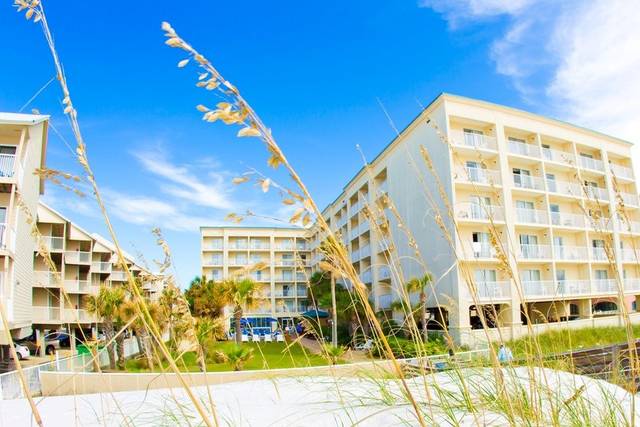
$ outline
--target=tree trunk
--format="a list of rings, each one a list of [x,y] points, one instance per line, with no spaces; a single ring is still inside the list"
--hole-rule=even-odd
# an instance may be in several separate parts
[[[116,337],[117,348],[118,358],[117,363],[118,369],[124,369],[125,367],[124,343],[124,332],[123,332]]]
[[[238,304],[235,308],[234,312],[235,324],[235,332],[236,342],[239,346],[242,342],[241,319],[242,317],[242,309]]]
[[[152,371],[154,368],[153,356],[152,351],[152,343],[151,338],[145,330],[141,330],[141,336],[142,348],[147,361],[148,366]]]
[[[109,359],[109,366],[112,370],[116,369],[115,344],[112,340],[114,336],[114,330],[113,323],[107,320],[104,324],[105,338],[107,343],[109,343],[107,346],[107,351]]]
[[[423,289],[420,294],[421,311],[423,335],[425,343],[428,339],[427,320],[426,295],[426,294]]]

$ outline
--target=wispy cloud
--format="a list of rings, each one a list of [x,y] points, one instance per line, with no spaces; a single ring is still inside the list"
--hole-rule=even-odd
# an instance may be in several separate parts
[[[441,13],[455,31],[465,26],[484,25],[490,18],[506,18],[506,30],[494,40],[489,52],[498,72],[510,77],[515,87],[527,101],[538,106],[542,111],[576,123],[632,140],[638,140],[637,118],[640,114],[640,54],[640,16],[637,2],[621,0],[570,0],[561,2],[548,0],[520,0],[505,2],[497,0],[465,0],[454,2],[439,0],[424,0],[419,4]]]

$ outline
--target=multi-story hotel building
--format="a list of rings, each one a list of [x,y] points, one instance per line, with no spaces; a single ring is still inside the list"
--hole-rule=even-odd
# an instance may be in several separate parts
[[[499,325],[504,337],[525,334],[525,322],[532,322],[537,331],[550,322],[567,321],[573,327],[619,323],[618,283],[623,283],[626,308],[634,312],[640,293],[640,207],[629,142],[580,127],[519,110],[442,93],[366,167],[361,169],[323,213],[333,230],[339,232],[364,283],[371,288],[370,297],[377,310],[390,310],[392,301],[400,298],[401,283],[430,271],[434,277],[435,292],[428,288],[428,306],[434,322],[446,322],[457,341],[471,343],[485,336],[478,315],[486,312],[492,335]],[[383,209],[386,195],[398,216],[387,206],[384,217],[372,219],[365,214],[376,204]],[[312,245],[317,248],[322,236],[312,231]],[[477,290],[474,298],[466,279],[471,277]],[[427,149],[432,166],[425,161],[420,147]],[[315,264],[321,256],[316,248],[312,258]],[[500,260],[498,246],[504,248],[505,257]],[[447,202],[454,212],[448,213]]]
[[[311,261],[310,248],[307,237],[308,233],[305,229],[297,228],[263,227],[201,227],[201,251],[202,275],[217,282],[235,275],[253,265],[262,264],[266,266],[261,270],[249,272],[248,276],[263,285],[259,297],[260,301],[253,307],[248,307],[244,314],[247,317],[269,318],[280,319],[283,324],[306,310],[307,283],[311,272]]]

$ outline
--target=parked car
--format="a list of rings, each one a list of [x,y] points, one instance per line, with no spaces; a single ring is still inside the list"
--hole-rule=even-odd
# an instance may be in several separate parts
[[[52,355],[56,353],[61,347],[60,339],[59,338],[61,333],[57,332],[52,332],[44,336],[45,354]],[[36,340],[36,336],[35,332],[29,336],[21,340],[17,340],[16,342],[21,345],[27,347],[31,354],[39,354],[39,346]]]
[[[14,343],[15,348],[17,355],[18,360],[22,360],[27,359],[30,357],[30,351],[28,347],[17,343]]]

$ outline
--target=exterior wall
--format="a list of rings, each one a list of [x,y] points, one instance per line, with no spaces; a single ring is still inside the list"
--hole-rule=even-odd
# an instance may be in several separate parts
[[[243,227],[201,227],[201,255],[202,275],[216,281],[232,276],[255,264],[263,263],[267,266],[263,270],[250,273],[251,277],[263,286],[258,306],[245,308],[245,316],[258,317],[270,316],[276,318],[296,316],[307,309],[305,304],[308,279],[311,272],[310,266],[311,256],[307,230],[295,228]]]

